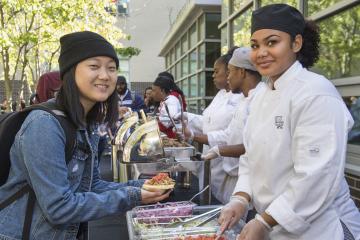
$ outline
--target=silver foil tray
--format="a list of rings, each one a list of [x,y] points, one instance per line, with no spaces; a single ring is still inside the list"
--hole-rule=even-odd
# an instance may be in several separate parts
[[[177,160],[182,160],[189,159],[194,156],[196,155],[196,150],[194,146],[187,144],[186,145],[188,146],[184,147],[164,147],[165,158],[166,157],[174,157],[176,161]]]

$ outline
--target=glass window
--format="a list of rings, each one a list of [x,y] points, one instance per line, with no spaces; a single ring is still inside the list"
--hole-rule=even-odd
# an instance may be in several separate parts
[[[354,124],[351,130],[348,135],[348,143],[353,144],[360,145],[360,97],[358,96],[351,96],[349,97],[344,97],[343,99],[351,114],[354,120]]]
[[[260,0],[261,7],[262,6],[263,6],[275,3],[285,3],[294,7],[298,7],[298,0]]]
[[[117,11],[119,15],[128,15],[129,13],[129,11],[128,0],[118,0],[117,3]]]
[[[205,96],[206,80],[206,75],[205,75],[206,73],[205,72],[201,72],[199,75],[199,96]]]
[[[221,28],[221,54],[226,54],[226,53],[228,50],[228,39],[227,30],[227,26],[223,26],[225,27]]]
[[[183,55],[188,49],[188,45],[187,34],[185,33],[181,40],[182,49],[181,53],[182,52]]]
[[[220,39],[220,31],[218,28],[219,23],[220,25],[221,15],[217,13],[207,13],[206,16],[206,38],[211,39]]]
[[[185,79],[181,81],[182,85],[181,89],[183,92],[186,98],[187,97],[189,96],[189,87],[188,80],[186,77]]]
[[[176,57],[175,58],[175,53],[174,49],[171,49],[171,62],[174,63],[175,63]]]
[[[229,0],[222,0],[221,11],[221,21],[223,21],[227,19],[229,15]]]
[[[197,104],[197,102],[195,101],[189,101],[187,107],[187,111],[193,113],[198,113]]]
[[[189,31],[190,37],[190,48],[194,47],[195,46],[197,42],[196,27],[196,23],[194,23],[190,29]]]
[[[176,79],[180,79],[182,77],[181,74],[181,62],[178,62],[176,65]]]
[[[248,2],[245,0],[233,0],[232,13],[235,12],[236,12],[242,8],[244,4],[244,3]]]
[[[188,73],[188,57],[186,56],[181,60],[182,68],[182,74],[181,76],[183,77],[187,75],[188,75],[189,71]]]
[[[319,23],[321,37],[320,52],[320,57],[316,65],[312,70],[324,75],[330,79],[335,79],[360,75],[360,32],[359,28],[360,18],[360,6],[358,6],[334,16]]]
[[[195,75],[191,77],[190,80],[190,95],[188,96],[193,97],[197,97],[198,95],[198,90],[197,85],[198,87],[197,80],[197,76]]]
[[[311,15],[319,11],[323,10],[340,1],[342,0],[308,0],[308,15]]]
[[[250,44],[251,30],[250,31],[251,25],[251,16],[252,8],[250,8],[244,12],[232,22],[233,30],[233,39],[234,45],[239,46],[249,46]]]
[[[179,59],[181,56],[181,49],[180,40],[176,45],[175,50],[176,48],[176,59]]]
[[[204,18],[204,14],[202,15],[201,16],[198,21],[199,29],[199,41],[203,40],[205,37],[205,29]]]
[[[175,80],[177,80],[176,75],[176,73],[175,66],[170,69],[170,73],[174,76]]]
[[[200,45],[199,52],[199,65],[200,69],[205,68],[205,43],[204,43]]]
[[[196,49],[190,53],[190,73],[192,73],[196,72],[197,68],[197,53]]]
[[[215,43],[209,42],[207,43],[206,44],[206,65],[204,65],[208,68],[213,68],[213,65],[216,60],[220,55],[220,43]]]
[[[206,96],[215,96],[218,90],[215,85],[213,81],[213,77],[212,76],[213,72],[211,71],[212,72],[208,72],[210,71],[206,72]]]

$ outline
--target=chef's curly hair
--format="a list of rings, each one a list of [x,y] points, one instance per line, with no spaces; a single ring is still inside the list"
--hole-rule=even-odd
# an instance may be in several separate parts
[[[234,51],[238,48],[240,47],[237,46],[233,46],[235,47],[230,48],[227,53],[219,57],[216,61],[221,63],[225,65],[225,66],[227,70],[227,66],[229,62],[232,57]]]
[[[303,39],[303,44],[301,49],[297,54],[297,59],[305,68],[309,68],[313,66],[317,61],[319,58],[319,49],[320,39],[319,28],[315,22],[311,20],[305,20],[305,27],[302,35]],[[290,40],[294,41],[295,37],[291,37],[292,39]]]

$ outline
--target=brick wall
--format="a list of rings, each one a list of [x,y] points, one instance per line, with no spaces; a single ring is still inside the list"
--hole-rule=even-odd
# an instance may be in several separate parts
[[[360,209],[360,177],[358,176],[347,173],[345,175],[347,181],[349,185],[350,191],[352,197],[355,202],[356,206]]]

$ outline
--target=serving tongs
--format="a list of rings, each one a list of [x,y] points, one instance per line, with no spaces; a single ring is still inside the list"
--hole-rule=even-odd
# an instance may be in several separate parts
[[[221,211],[222,207],[223,206],[219,207],[204,213],[184,220],[180,218],[177,219],[179,220],[166,226],[166,228],[175,228],[181,226],[185,225],[183,224],[188,224],[197,220],[205,217],[208,216],[207,218],[196,224],[196,226],[202,225],[206,223],[216,217],[219,212]]]

